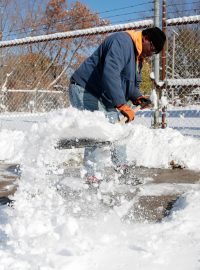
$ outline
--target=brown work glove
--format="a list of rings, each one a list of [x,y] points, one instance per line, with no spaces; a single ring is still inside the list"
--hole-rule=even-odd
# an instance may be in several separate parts
[[[133,104],[138,106],[139,104],[141,107],[141,109],[149,108],[152,107],[152,103],[150,99],[148,98],[150,97],[144,96],[139,96]]]
[[[135,116],[135,112],[127,105],[125,104],[120,105],[116,106],[117,108],[127,119],[126,123],[134,120]]]

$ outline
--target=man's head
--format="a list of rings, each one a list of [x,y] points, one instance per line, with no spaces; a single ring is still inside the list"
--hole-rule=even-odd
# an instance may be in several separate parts
[[[152,27],[154,28],[148,28],[142,31],[142,52],[141,57],[149,57],[153,55],[153,54],[157,54],[162,50],[166,40],[166,36],[164,32],[162,31],[157,27]]]

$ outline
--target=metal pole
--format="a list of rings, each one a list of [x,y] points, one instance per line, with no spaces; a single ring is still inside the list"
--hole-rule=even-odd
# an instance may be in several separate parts
[[[155,54],[157,55],[154,55],[154,75],[155,85],[158,85],[159,79],[159,54]],[[158,128],[159,126],[159,94],[156,88],[157,98],[157,107],[154,112],[153,119],[153,126],[154,128]],[[155,27],[159,27],[159,8],[159,0],[154,0],[154,25]]]
[[[172,51],[172,79],[174,79],[175,73],[175,62],[176,46],[176,34],[178,37],[178,33],[174,30],[173,31],[173,36]],[[174,100],[174,87],[172,90],[172,104]]]
[[[2,4],[2,0],[0,0],[0,41],[2,41],[3,33],[3,13]],[[3,81],[3,56],[2,54],[3,50],[4,49],[0,48],[0,70],[1,68],[0,77],[0,85],[2,89]]]
[[[162,15],[162,30],[166,35],[167,29],[167,25],[166,21],[167,19],[166,4],[166,0],[163,0]],[[162,73],[161,77],[162,81],[166,80],[166,46],[167,48],[166,43],[162,51]]]
[[[159,13],[159,9],[160,5],[159,4],[159,0],[154,0],[154,25],[155,27],[159,27],[160,25],[159,16],[160,18]],[[159,82],[159,54],[156,54],[154,57],[154,67],[155,81],[158,82]]]
[[[3,89],[3,48],[0,48],[0,94],[1,98],[0,103],[2,104],[0,104],[3,110],[5,110],[5,105],[6,101],[5,100],[5,96],[6,94],[4,93],[2,87]],[[2,41],[3,35],[3,16],[2,1],[0,0],[0,42]]]
[[[172,51],[173,49],[172,54],[172,79],[174,79],[174,73],[175,59],[175,33],[173,30],[173,46]]]
[[[167,30],[167,26],[166,19],[167,21],[166,6],[166,0],[163,0],[162,9],[162,31],[166,34]],[[161,79],[166,82],[166,43],[162,51],[162,70]],[[167,118],[166,120],[167,114],[167,108],[166,106],[162,106],[162,111],[161,124],[161,128],[166,128],[167,124]],[[162,91],[161,95],[162,97],[163,91],[163,90],[160,91]]]
[[[175,60],[175,34],[173,31],[173,40],[172,55],[172,79],[174,79],[174,74]],[[174,88],[172,88],[172,105],[174,101]]]

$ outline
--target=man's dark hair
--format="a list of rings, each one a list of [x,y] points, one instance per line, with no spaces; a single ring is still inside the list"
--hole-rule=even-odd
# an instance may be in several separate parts
[[[142,35],[145,36],[147,36],[149,40],[153,43],[154,46],[156,51],[155,52],[156,54],[160,52],[162,50],[166,40],[166,36],[164,32],[160,29],[158,27],[154,27],[152,28],[148,28],[142,31]]]

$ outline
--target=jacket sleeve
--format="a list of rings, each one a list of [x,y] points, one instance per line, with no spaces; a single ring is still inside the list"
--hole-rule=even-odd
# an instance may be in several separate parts
[[[136,86],[134,91],[134,95],[129,99],[132,101],[133,105],[134,103],[138,97],[143,95],[140,91],[140,83],[142,82],[141,73],[140,73],[136,71],[136,81],[135,86]]]
[[[116,106],[120,104],[125,104],[126,102],[125,95],[122,88],[121,83],[121,72],[125,66],[128,60],[128,53],[124,50],[131,49],[127,47],[126,42],[122,42],[122,41],[117,39],[113,40],[112,40],[111,44],[109,44],[105,58],[104,62],[104,66],[102,74],[102,82],[101,80],[102,87],[102,91],[103,97],[107,100],[114,106]]]
[[[140,83],[142,82],[142,78],[141,74],[143,65],[143,59],[140,59],[137,67],[135,79],[135,89],[134,94],[131,98],[130,100],[131,100],[133,104],[134,104],[137,98],[143,95],[140,91]]]

